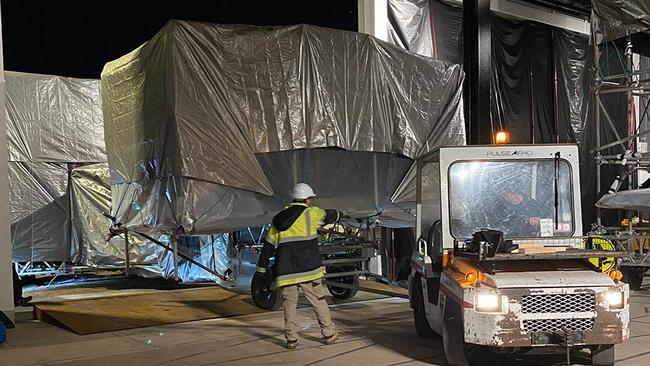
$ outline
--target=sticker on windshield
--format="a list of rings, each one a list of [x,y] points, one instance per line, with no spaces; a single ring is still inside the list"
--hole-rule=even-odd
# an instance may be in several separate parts
[[[571,213],[567,212],[564,212],[562,215],[562,221],[566,222],[570,222],[571,220]]]
[[[549,237],[554,235],[553,227],[554,225],[553,219],[547,218],[549,219],[540,219],[540,236],[543,237]]]

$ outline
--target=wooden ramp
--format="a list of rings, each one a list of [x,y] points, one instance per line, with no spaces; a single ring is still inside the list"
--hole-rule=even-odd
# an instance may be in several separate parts
[[[267,311],[256,307],[249,295],[235,292],[216,286],[214,287],[177,290],[158,291],[144,294],[132,294],[100,298],[68,300],[52,302],[34,303],[34,318],[64,328],[81,335],[193,321],[259,313]],[[361,281],[360,291],[388,296],[409,297],[406,290],[371,281]],[[382,296],[360,293],[352,299],[338,302],[372,300]],[[301,306],[309,305],[301,298]],[[330,297],[327,302],[332,302]]]
[[[359,287],[360,291],[364,291],[388,296],[405,298],[409,298],[409,294],[407,289],[401,288],[378,282],[365,280],[361,280]]]
[[[34,305],[34,318],[65,328],[80,335],[152,326],[257,313],[266,311],[255,306],[249,295],[237,293],[218,287],[211,288],[164,291],[149,294],[133,295],[85,300],[75,300],[46,303],[38,303]]]

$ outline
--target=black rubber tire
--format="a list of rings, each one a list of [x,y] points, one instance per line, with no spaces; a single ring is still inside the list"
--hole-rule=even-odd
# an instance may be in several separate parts
[[[448,364],[452,366],[475,366],[500,365],[504,363],[493,359],[495,355],[490,352],[485,347],[466,344],[464,340],[464,333],[462,309],[458,304],[447,299],[448,302],[444,310],[443,325],[443,348]]]
[[[445,356],[449,365],[454,366],[469,366],[469,364],[465,350],[465,345],[463,331],[463,317],[459,306],[448,299],[445,307],[443,319],[443,329],[442,333],[443,344],[443,348]]]
[[[599,347],[592,349],[591,358],[591,364],[594,366],[613,366],[615,363],[615,350],[614,345],[600,345]]]
[[[281,308],[283,300],[280,291],[274,290],[270,288],[270,285],[263,274],[256,272],[253,276],[251,282],[251,294],[254,304],[262,309],[271,310],[277,310]]]
[[[337,286],[327,285],[329,291],[333,298],[340,299],[349,299],[353,297],[357,294],[359,286],[359,275],[353,275],[349,276],[328,278],[328,282],[338,282],[353,286],[354,286],[354,289],[350,288],[336,287]],[[338,267],[327,267],[326,273],[330,273],[347,272],[354,271],[354,268]]]
[[[622,271],[623,277],[621,281],[628,284],[631,290],[638,291],[641,287],[643,280],[645,272],[645,268],[643,267],[625,266],[621,266],[620,270]]]
[[[413,313],[416,332],[419,337],[422,338],[428,339],[437,337],[438,335],[431,327],[426,316],[426,312],[422,287],[421,276],[416,274],[413,280],[413,285],[411,295],[411,299],[413,306]]]

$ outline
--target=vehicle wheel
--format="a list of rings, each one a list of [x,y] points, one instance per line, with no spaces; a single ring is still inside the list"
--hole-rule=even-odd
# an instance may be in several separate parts
[[[596,348],[592,349],[591,358],[591,364],[595,366],[611,366],[615,364],[615,350],[614,345],[601,345]]]
[[[443,323],[443,347],[448,364],[452,366],[484,366],[503,365],[503,355],[495,359],[495,355],[486,347],[475,345],[469,345],[464,342],[464,337],[463,318],[462,311],[459,305],[448,300],[449,302],[445,308]]]
[[[645,271],[645,267],[623,266],[622,265],[620,269],[623,275],[622,282],[627,283],[630,287],[630,289],[636,291],[640,289],[642,284]]]
[[[251,287],[251,293],[253,301],[260,308],[268,310],[278,310],[282,304],[282,297],[280,291],[273,290],[263,274],[257,272],[252,276]]]
[[[412,298],[414,321],[417,335],[422,338],[433,338],[437,336],[437,333],[431,328],[426,315],[425,305],[422,287],[422,280],[420,275],[415,275],[413,285],[411,296]]]
[[[443,348],[447,362],[453,366],[470,366],[469,360],[467,359],[466,346],[464,341],[463,326],[463,319],[460,307],[447,298],[447,303],[444,312],[442,332]]]
[[[351,275],[340,277],[328,278],[328,282],[337,282],[342,283],[348,285],[354,286],[354,288],[346,288],[327,285],[329,291],[332,296],[337,299],[349,299],[353,297],[357,294],[359,285],[359,275]],[[336,267],[328,267],[326,273],[332,273],[349,272],[354,270],[354,268]]]

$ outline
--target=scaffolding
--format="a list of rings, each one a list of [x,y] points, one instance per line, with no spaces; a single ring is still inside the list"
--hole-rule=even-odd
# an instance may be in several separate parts
[[[597,45],[594,38],[594,66],[595,146],[590,150],[596,165],[596,192],[599,199],[605,194],[612,194],[625,190],[633,190],[646,187],[645,183],[650,177],[650,155],[646,141],[650,133],[648,121],[650,106],[650,64],[645,57],[634,53],[634,45],[630,34],[622,39]],[[596,220],[592,228],[592,234],[605,235],[614,243],[618,250],[625,250],[627,254],[621,264],[631,275],[642,279],[643,275],[650,265],[650,217],[647,213],[632,209],[619,210],[615,223],[604,211],[609,209],[597,208]],[[603,99],[616,94],[625,104],[625,117],[622,121],[620,110],[617,116],[612,116]],[[613,177],[611,184],[607,181],[608,177]]]

